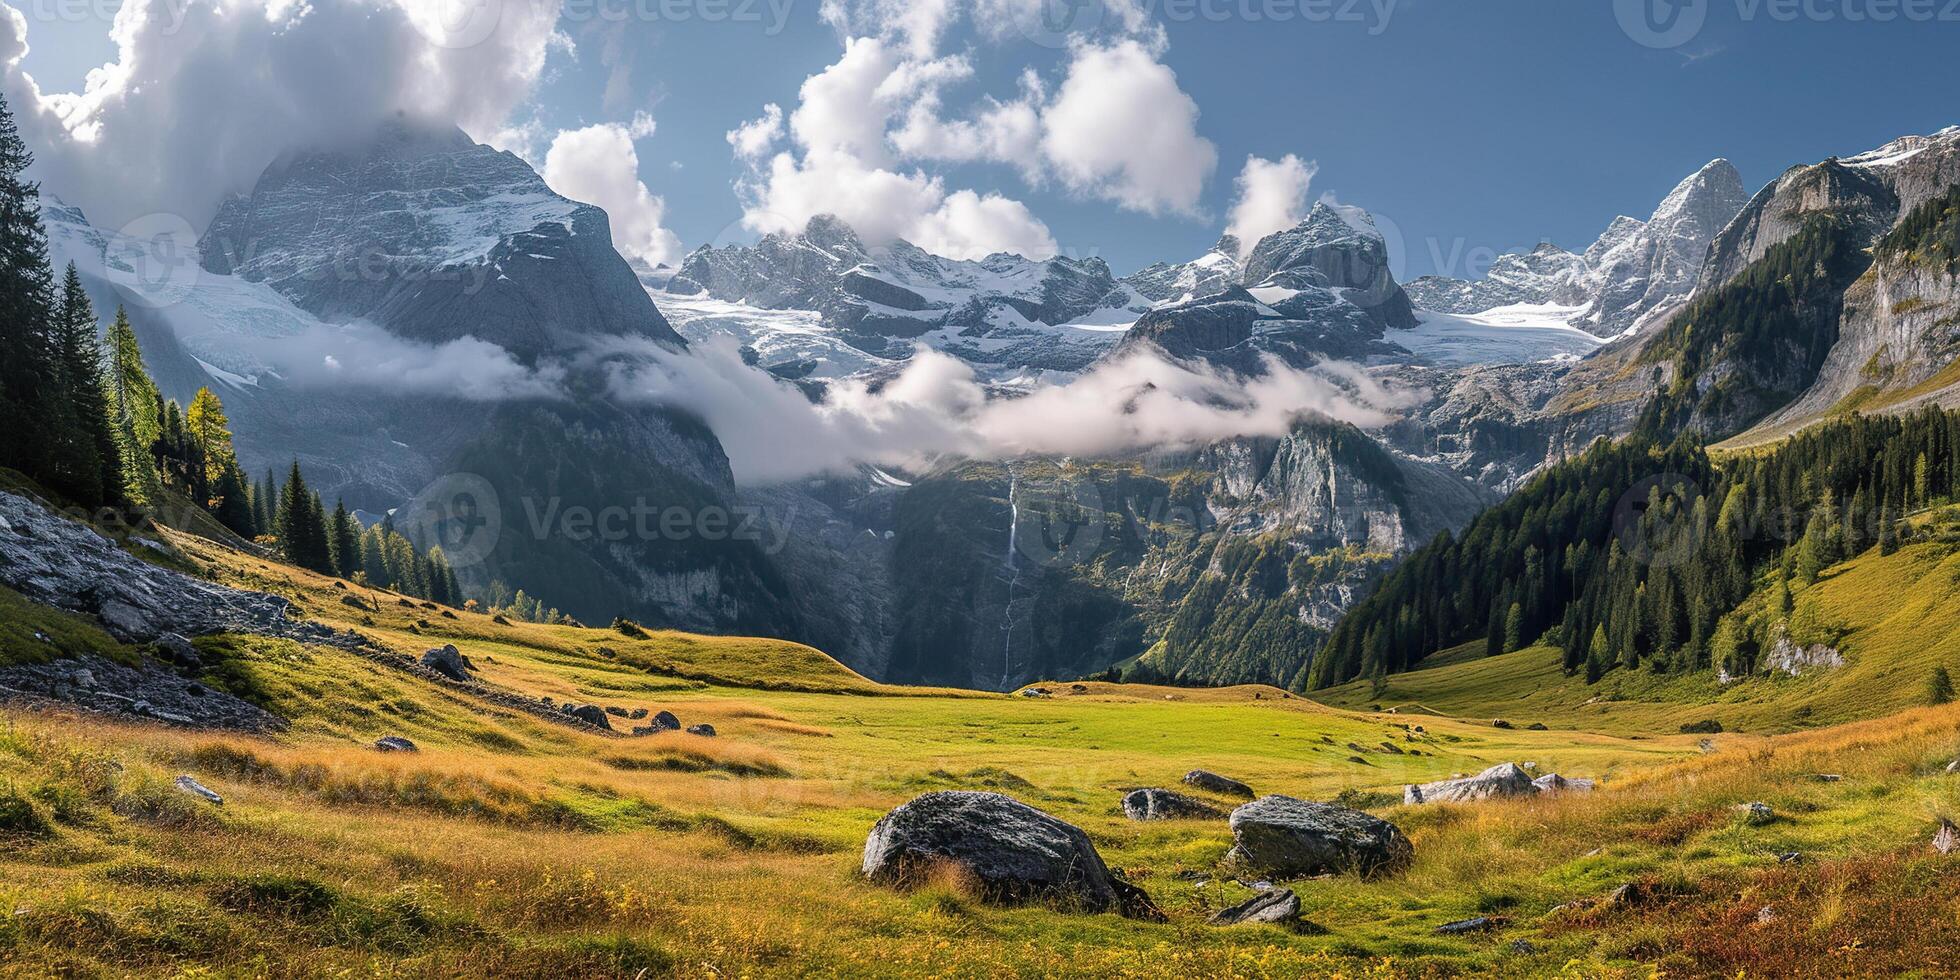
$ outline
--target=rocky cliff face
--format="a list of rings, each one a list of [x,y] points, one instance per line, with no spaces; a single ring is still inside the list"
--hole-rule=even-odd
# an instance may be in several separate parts
[[[349,149],[291,154],[268,168],[249,196],[226,201],[198,243],[202,264],[209,273],[265,283],[300,307],[330,322],[366,318],[410,339],[438,343],[469,336],[500,346],[525,359],[565,351],[595,334],[631,334],[678,346],[684,344],[656,309],[626,261],[612,248],[608,218],[601,209],[560,198],[519,158],[475,143],[459,130],[396,125],[385,128],[369,144]]]

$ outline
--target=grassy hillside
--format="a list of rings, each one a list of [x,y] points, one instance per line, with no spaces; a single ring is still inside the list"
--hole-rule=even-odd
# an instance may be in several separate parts
[[[1044,699],[880,687],[795,644],[510,624],[356,588],[182,537],[172,541],[216,577],[291,595],[306,616],[362,631],[403,654],[454,641],[495,685],[523,695],[672,710],[686,723],[712,722],[722,737],[605,738],[481,701],[352,654],[239,637],[200,640],[214,682],[294,719],[276,739],[233,737],[10,709],[0,727],[0,870],[0,970],[16,975],[710,976],[787,975],[1398,976],[1783,972],[1797,962],[1875,973],[1954,966],[1960,886],[1922,852],[1934,818],[1955,811],[1955,779],[1938,772],[1954,754],[1960,709],[1927,709],[1881,724],[1771,739],[1725,734],[1706,758],[1692,736],[1631,737],[1515,727],[1335,709],[1262,686],[1201,691],[1093,683]],[[953,881],[904,895],[855,877],[865,832],[886,809],[925,790],[993,787],[1085,827],[1103,853],[1170,913],[1169,924],[980,904]],[[1213,929],[1205,915],[1253,893],[1219,868],[1230,837],[1222,823],[1129,823],[1115,805],[1126,787],[1172,784],[1194,766],[1225,772],[1263,791],[1353,802],[1396,820],[1413,838],[1418,860],[1405,875],[1376,883],[1337,878],[1298,882],[1310,927]],[[1400,785],[1513,760],[1607,781],[1596,796],[1457,807],[1401,808]],[[1638,881],[1667,896],[1638,908],[1554,911]],[[1440,937],[1435,926],[1480,914],[1505,920],[1491,934]],[[1785,816],[1764,827],[1744,826],[1731,808],[1760,798]],[[213,808],[169,787],[188,772],[227,797]],[[382,734],[408,735],[423,752],[383,756],[364,747]],[[1479,660],[1396,678],[1395,683],[1493,663]],[[1897,910],[1925,912],[1905,936]],[[1781,917],[1752,926],[1763,904]]]

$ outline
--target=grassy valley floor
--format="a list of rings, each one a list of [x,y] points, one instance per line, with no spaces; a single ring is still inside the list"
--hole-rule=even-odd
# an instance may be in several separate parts
[[[1264,687],[1206,690],[1055,684],[1050,699],[881,687],[796,644],[511,624],[359,589],[177,535],[172,541],[212,578],[293,596],[305,616],[360,630],[403,655],[452,641],[474,660],[488,684],[520,695],[662,710],[721,733],[620,738],[572,729],[349,653],[236,636],[199,641],[211,682],[293,719],[291,730],[266,739],[121,724],[59,712],[6,711],[0,744],[0,970],[19,976],[733,976],[737,975],[1280,976],[1949,974],[1960,967],[1960,875],[1925,843],[1960,800],[1960,778],[1943,772],[1960,748],[1960,708],[1938,708],[1787,736],[1721,734],[1708,755],[1660,699],[1585,706],[1543,649],[1393,677],[1381,706],[1416,703],[1457,718],[1366,711],[1365,691],[1333,691],[1330,707]],[[889,808],[925,790],[994,788],[1086,828],[1107,861],[1149,892],[1171,920],[1160,925],[1041,907],[989,907],[951,882],[905,894],[857,878],[865,832]],[[1222,864],[1230,834],[1220,822],[1128,822],[1116,804],[1126,788],[1174,785],[1192,767],[1224,772],[1264,792],[1347,802],[1396,821],[1414,841],[1415,865],[1381,882],[1335,877],[1296,882],[1308,926],[1211,928],[1208,913],[1254,894]],[[1596,795],[1472,805],[1400,806],[1401,786],[1508,761],[1604,781]],[[84,622],[0,596],[0,609],[33,629],[0,628],[6,660],[39,656],[35,629],[71,648],[132,655]],[[1640,882],[1647,902],[1556,910]],[[216,808],[175,790],[175,776],[188,773],[226,797]],[[1479,915],[1495,919],[1494,931],[1444,937],[1435,927]],[[389,733],[416,740],[420,754],[381,754],[366,746]],[[1778,815],[1755,826],[1735,808],[1759,799]],[[1499,691],[1538,690],[1496,711]]]

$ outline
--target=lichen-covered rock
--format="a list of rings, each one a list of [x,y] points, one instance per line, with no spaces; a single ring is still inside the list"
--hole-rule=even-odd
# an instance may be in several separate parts
[[[654,714],[650,727],[656,731],[669,730],[678,730],[682,727],[677,717],[669,711],[663,710]]]
[[[970,879],[985,899],[1002,904],[1049,900],[1092,912],[1114,911],[1130,917],[1160,918],[1144,892],[1112,875],[1084,831],[1039,810],[997,792],[943,791],[922,795],[884,815],[871,830],[865,844],[861,871],[871,881],[903,887],[914,887],[949,869]]]
[[[154,661],[145,660],[133,666],[92,655],[0,668],[0,699],[31,704],[58,703],[108,715],[206,729],[221,729],[261,733],[284,730],[288,721],[239,698],[192,681]]]
[[[1392,873],[1406,866],[1413,858],[1413,846],[1394,824],[1355,809],[1274,795],[1238,807],[1229,818],[1235,842],[1229,859],[1254,870],[1275,875],[1290,876],[1353,872],[1366,877]]]
[[[705,737],[717,737],[717,730],[710,724],[704,723],[689,726],[686,730],[688,733]]]
[[[373,743],[373,747],[378,751],[412,753],[418,752],[419,748],[410,740],[404,737],[391,735],[382,737]]]

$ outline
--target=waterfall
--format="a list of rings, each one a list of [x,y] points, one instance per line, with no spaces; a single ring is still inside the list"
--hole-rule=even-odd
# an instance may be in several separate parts
[[[1003,635],[1002,661],[1003,668],[999,687],[1003,690],[1009,689],[1011,677],[1011,648],[1013,625],[1013,606],[1020,573],[1017,560],[1018,542],[1018,475],[1010,464],[1010,490],[1009,497],[1010,523],[1004,564],[1009,573],[1000,629]]]

